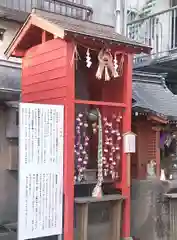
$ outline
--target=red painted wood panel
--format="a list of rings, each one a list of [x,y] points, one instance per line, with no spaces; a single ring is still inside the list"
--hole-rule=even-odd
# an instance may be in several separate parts
[[[40,101],[41,104],[46,104],[59,105],[59,104],[63,105],[64,104],[65,106],[66,102],[66,98],[62,98],[64,97],[60,98],[56,98],[50,99],[45,100],[45,99]],[[33,102],[34,101],[30,102],[33,103]]]
[[[40,73],[36,75],[30,76],[27,77],[23,76],[23,86],[29,86],[34,84],[34,83],[38,84],[36,83],[42,83],[48,81],[55,80],[61,78],[60,80],[59,80],[62,85],[62,81],[65,79],[66,73],[66,67],[58,67],[58,68],[45,72]],[[63,86],[66,86],[66,81],[64,81],[63,84]],[[60,76],[57,75],[60,73]]]
[[[63,58],[65,55],[65,58],[67,53],[66,51],[66,47],[62,47],[60,48],[56,48],[58,49],[51,50],[48,52],[44,52],[43,54],[37,55],[34,57],[26,57],[26,60],[28,60],[28,64],[24,66],[26,67],[30,67],[39,65],[43,63],[48,62],[52,60],[57,59],[62,56]]]
[[[53,50],[57,50],[59,48],[66,47],[66,42],[60,39],[55,39],[55,40],[51,40],[42,44],[35,46],[31,48],[26,52],[25,57],[28,58],[32,58],[37,56],[42,55],[45,53],[47,53]],[[55,43],[53,42],[55,41]]]
[[[45,83],[47,82],[48,84],[47,80],[46,82],[43,81],[41,82],[35,83],[25,86],[22,87],[22,92],[24,88],[25,94],[28,94],[32,92],[33,90],[33,93],[41,92],[42,91],[46,91],[46,88]],[[49,83],[48,85],[47,91],[50,90],[56,90],[66,88],[67,84],[66,86],[66,81],[65,77],[59,78],[61,77],[50,80],[50,85]],[[60,94],[59,91],[58,94]],[[35,89],[34,87],[35,84]]]
[[[49,99],[65,98],[67,93],[67,84],[66,77],[67,79],[66,66],[67,65],[66,61],[67,43],[59,39],[56,39],[36,46],[28,50],[23,60],[22,85],[22,101],[38,102]]]
[[[42,86],[45,88],[44,90],[40,90],[40,88],[37,92],[33,91],[27,93],[26,92],[25,88],[24,91],[22,90],[24,92],[23,95],[23,97],[31,99],[33,99],[33,101],[37,101],[38,102],[45,99],[55,98],[60,97],[60,98],[62,97],[66,97],[67,91],[65,87],[54,89],[47,89],[46,90],[46,86]]]
[[[27,77],[36,75],[42,73],[40,72],[45,72],[53,70],[59,68],[60,65],[60,69],[62,67],[66,67],[66,57],[60,57],[57,59],[55,59],[48,62],[42,63],[39,65],[31,67],[25,67],[24,70],[24,77]],[[26,62],[29,60],[26,60],[25,64],[27,64]]]

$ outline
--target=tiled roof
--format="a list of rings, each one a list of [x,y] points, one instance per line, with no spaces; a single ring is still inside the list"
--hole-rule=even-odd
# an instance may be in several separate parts
[[[164,79],[160,76],[154,74],[142,73],[136,73],[136,71],[133,75],[133,98],[136,102],[133,106],[134,108],[138,107],[147,110],[151,111],[164,115],[170,119],[176,119],[177,117],[177,95],[174,95],[168,88],[165,83]]]
[[[37,16],[46,20],[62,28],[67,32],[69,32],[88,36],[112,41],[118,43],[129,45],[140,48],[145,48],[150,51],[151,48],[144,44],[142,44],[138,42],[133,41],[126,37],[117,33],[116,33],[114,28],[109,26],[96,23],[89,21],[87,21],[76,19],[58,14],[46,11],[39,10],[37,9],[33,9],[33,14],[37,15]]]
[[[119,45],[122,45],[126,47],[128,52],[136,53],[140,53],[142,52],[146,53],[150,53],[151,47],[141,43],[131,40],[125,36],[120,34],[116,33],[114,28],[109,26],[100,24],[85,20],[81,20],[62,15],[51,12],[45,11],[43,10],[33,9],[31,14],[28,17],[23,25],[16,34],[8,47],[5,52],[5,55],[9,57],[12,53],[11,50],[18,46],[19,48],[25,34],[28,34],[27,30],[32,26],[36,26],[58,37],[64,38],[69,37],[73,38],[78,36],[82,36],[83,38],[82,40],[86,39],[86,42],[88,42],[86,38],[89,38],[97,40],[103,45],[104,43],[115,47]],[[94,41],[93,42],[94,45]],[[24,47],[23,48],[24,51]]]

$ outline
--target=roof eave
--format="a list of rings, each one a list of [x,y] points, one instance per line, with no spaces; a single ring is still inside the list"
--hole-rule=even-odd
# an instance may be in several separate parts
[[[73,31],[66,29],[65,30],[65,36],[69,34],[70,34],[77,38],[77,36],[83,36],[85,38],[93,38],[95,40],[100,40],[102,42],[106,42],[106,41],[111,43],[111,45],[118,46],[125,45],[131,48],[132,48],[132,53],[138,54],[139,53],[143,53],[150,54],[150,53],[152,49],[151,47],[139,44],[134,44],[132,41],[132,44],[125,42],[127,41],[122,41],[114,40],[114,39],[102,36],[95,36],[90,34],[84,33],[77,31]]]
[[[137,104],[133,105],[135,106],[132,106],[133,111],[136,112],[141,112],[139,113],[143,112],[149,114],[149,113],[153,115],[155,115],[161,118],[165,119],[169,119],[169,116],[165,115],[155,111],[156,110],[146,108]]]
[[[26,33],[32,25],[43,29],[45,31],[49,31],[50,28],[50,32],[56,37],[58,37],[64,39],[65,33],[64,29],[59,27],[52,23],[51,23],[44,19],[39,17],[32,13],[31,13],[23,25],[17,33],[8,47],[4,53],[7,58],[8,58],[13,55],[13,53],[22,40]]]
[[[27,19],[19,30],[16,34],[8,47],[5,51],[4,53],[7,58],[9,58],[12,54],[15,49],[21,40],[21,39],[24,35],[29,28],[29,27],[31,24],[31,15],[29,15]],[[20,38],[21,33],[23,36],[21,37]]]

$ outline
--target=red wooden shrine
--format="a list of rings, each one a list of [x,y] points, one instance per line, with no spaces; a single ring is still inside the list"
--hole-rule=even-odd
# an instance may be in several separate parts
[[[147,47],[130,41],[124,37],[115,34],[112,28],[92,23],[68,18],[51,13],[35,10],[28,18],[13,40],[6,52],[6,56],[11,56],[22,57],[23,61],[22,66],[22,79],[21,86],[22,90],[21,101],[25,102],[47,104],[63,104],[65,108],[64,153],[64,240],[73,240],[73,216],[74,188],[74,167],[75,109],[76,105],[91,107],[97,107],[103,115],[107,117],[114,113],[122,116],[120,131],[124,133],[131,131],[131,114],[132,92],[132,74],[133,54],[144,52],[148,53],[150,49]],[[109,49],[114,57],[116,51],[125,58],[122,69],[123,74],[119,78],[108,81],[100,80],[96,79],[95,75],[98,67],[98,60],[97,58],[99,51],[104,48]],[[123,226],[122,231],[123,237],[130,237],[130,187],[126,180],[130,170],[127,164],[127,156],[122,150],[122,144],[120,144],[120,163],[118,166],[119,178],[113,181],[115,188],[119,189],[126,198],[123,213]],[[78,97],[75,91],[77,84],[77,72],[83,73],[79,84],[82,93],[84,82],[87,81],[89,96]],[[89,48],[92,54],[92,65],[89,69],[85,65],[85,53]]]

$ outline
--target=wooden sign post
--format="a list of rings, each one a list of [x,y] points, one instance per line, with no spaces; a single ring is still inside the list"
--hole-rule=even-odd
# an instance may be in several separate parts
[[[136,134],[135,134],[132,132],[128,132],[123,135],[123,141],[124,153],[128,154],[127,155],[127,183],[129,187],[130,185],[131,172],[130,171],[131,165],[130,160],[131,162],[131,153],[135,153],[136,151]]]

